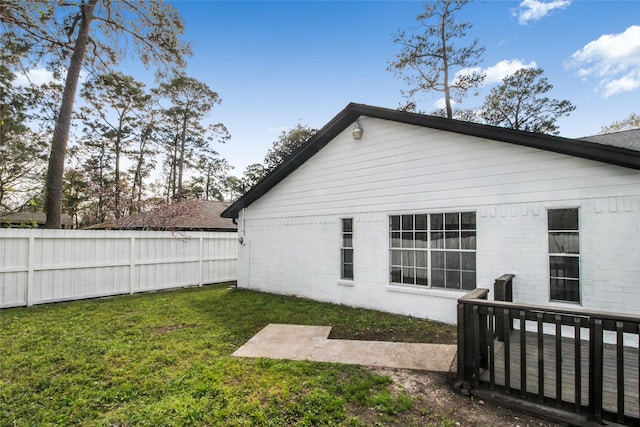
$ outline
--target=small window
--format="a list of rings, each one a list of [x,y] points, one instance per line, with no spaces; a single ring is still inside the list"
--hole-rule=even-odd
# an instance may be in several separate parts
[[[342,218],[341,243],[341,279],[349,280],[353,280],[354,276],[353,249],[353,218]]]
[[[550,287],[550,297],[552,301],[580,302],[580,262],[579,239],[579,220],[578,209],[549,209],[548,214],[548,235],[549,257]]]

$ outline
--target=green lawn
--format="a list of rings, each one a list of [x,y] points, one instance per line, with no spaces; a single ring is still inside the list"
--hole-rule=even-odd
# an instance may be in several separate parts
[[[231,289],[226,284],[164,292],[0,310],[0,426],[80,425],[85,426],[129,426],[354,425],[368,424],[356,415],[372,407],[377,409],[381,422],[391,422],[412,407],[411,396],[391,392],[390,379],[372,374],[357,366],[257,359],[233,358],[231,354],[268,323],[333,325],[340,337],[352,337],[381,335],[422,342],[450,340],[454,332],[453,327],[411,318],[281,296]]]

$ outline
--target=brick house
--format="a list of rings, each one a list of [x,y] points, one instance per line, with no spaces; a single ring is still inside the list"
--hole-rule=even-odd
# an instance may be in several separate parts
[[[238,287],[290,295],[456,323],[456,300],[475,287],[491,288],[495,278],[507,273],[514,274],[513,295],[515,302],[639,314],[640,288],[640,130],[583,139],[566,139],[351,103],[291,157],[221,214],[238,222],[239,232]]]

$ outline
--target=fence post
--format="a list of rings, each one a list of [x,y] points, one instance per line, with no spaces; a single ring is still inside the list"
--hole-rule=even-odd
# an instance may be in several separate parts
[[[34,303],[32,302],[33,296],[34,268],[35,237],[31,235],[28,239],[28,248],[27,271],[27,278],[26,299],[25,297],[27,306],[30,306]]]
[[[134,293],[134,282],[135,260],[135,237],[131,237],[130,240],[130,263],[129,286],[129,293],[132,294]]]
[[[203,251],[203,241],[204,237],[200,235],[199,240],[199,269],[200,273],[199,286],[203,286],[204,280],[204,272]]]
[[[497,301],[513,302],[513,297],[512,280],[515,275],[511,274],[505,274],[494,280],[494,292],[495,294],[494,299]],[[499,309],[496,313],[496,335],[499,342],[504,342],[505,334],[510,333],[513,329],[513,322],[509,320],[509,331],[504,330],[503,314]]]

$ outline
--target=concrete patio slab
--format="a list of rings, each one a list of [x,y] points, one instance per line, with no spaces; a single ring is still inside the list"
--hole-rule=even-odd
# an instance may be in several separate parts
[[[303,360],[340,363],[382,367],[448,372],[456,353],[456,346],[443,344],[426,344],[328,339],[331,326],[316,326],[269,324],[234,353],[238,357],[260,357],[276,359]]]

